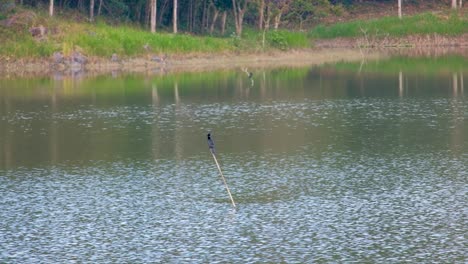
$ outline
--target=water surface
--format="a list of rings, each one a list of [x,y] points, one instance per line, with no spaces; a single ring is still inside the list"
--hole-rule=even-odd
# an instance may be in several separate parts
[[[233,262],[238,263],[316,263],[344,262],[373,263],[430,262],[463,263],[468,259],[467,229],[468,223],[468,104],[464,79],[467,75],[464,62],[449,67],[437,60],[424,71],[413,71],[403,64],[395,71],[393,60],[386,69],[347,63],[313,68],[264,70],[253,69],[253,84],[242,71],[234,71],[156,76],[128,75],[79,79],[57,78],[1,80],[0,88],[0,262],[13,263],[118,263],[122,262],[201,263]],[[206,144],[205,133],[213,131],[220,163],[239,208],[233,210]]]

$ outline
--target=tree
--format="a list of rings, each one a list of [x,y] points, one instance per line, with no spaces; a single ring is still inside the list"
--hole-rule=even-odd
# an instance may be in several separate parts
[[[100,16],[101,14],[102,7],[103,3],[103,0],[100,0],[99,2],[98,11],[97,15]]]
[[[155,33],[156,31],[156,20],[157,4],[157,0],[150,0],[150,29],[152,33]]]
[[[291,4],[291,12],[287,15],[293,20],[298,20],[299,24],[299,30],[302,30],[303,24],[306,21],[311,17],[314,11],[314,7],[312,3],[310,1],[304,0],[293,0]]]
[[[265,0],[258,0],[260,1],[259,10],[258,25],[258,29],[261,30],[264,28],[264,18],[265,4]]]
[[[89,13],[90,17],[90,21],[93,22],[94,20],[94,0],[90,0],[90,11],[89,9],[90,15]]]
[[[224,35],[225,33],[225,28],[227,16],[227,12],[226,10],[224,11],[223,12],[221,23],[221,35]]]
[[[211,21],[210,30],[210,34],[214,33],[214,28],[217,20],[221,12],[222,15],[221,18],[221,26],[220,24],[221,30],[221,34],[224,35],[225,26],[227,14],[227,10],[230,9],[230,1],[228,0],[211,0],[210,7],[213,11],[213,17]]]
[[[457,0],[452,0],[451,2],[451,6],[453,9],[457,9]]]
[[[398,15],[399,19],[402,19],[402,0],[398,0]]]
[[[214,26],[219,15],[219,11],[213,3],[212,6],[212,7],[214,11],[213,10],[214,14],[213,12],[213,17],[210,27],[210,34],[213,34],[214,28]]]
[[[293,0],[259,0],[263,2],[260,3],[259,18],[259,29],[269,28],[271,19],[274,18],[274,29],[277,30],[281,21],[282,15],[288,11],[289,6]],[[260,27],[260,18],[262,22],[262,27]],[[265,10],[266,12],[266,19],[265,16]]]
[[[270,2],[270,12],[274,17],[274,29],[277,30],[281,21],[282,16],[287,12],[291,4],[294,0],[269,0]]]
[[[242,30],[244,15],[247,9],[247,5],[249,1],[250,0],[232,0],[233,12],[235,23],[236,33],[239,37],[242,33]]]
[[[178,3],[177,5],[177,0],[173,0],[173,33],[177,33],[177,7]]]
[[[289,5],[289,9],[287,15],[290,20],[293,21],[299,22],[299,30],[302,30],[303,24],[313,18],[323,17],[329,12],[330,8],[330,2],[327,0],[318,0],[314,1],[304,0],[293,0]]]
[[[54,12],[54,0],[50,0],[49,7],[49,16],[52,17]]]

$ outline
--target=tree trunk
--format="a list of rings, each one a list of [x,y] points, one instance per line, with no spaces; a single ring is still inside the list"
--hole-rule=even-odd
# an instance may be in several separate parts
[[[173,33],[177,33],[177,7],[178,3],[177,5],[177,0],[173,0]]]
[[[211,9],[211,5],[207,3],[206,6],[205,21],[204,26],[204,30],[208,31],[210,26]]]
[[[166,11],[167,6],[168,8],[169,0],[164,0],[163,4],[160,9],[158,21],[158,22],[161,26],[162,22],[163,16]]]
[[[259,12],[258,29],[261,30],[263,29],[264,21],[264,16],[265,4],[265,0],[260,0]]]
[[[402,19],[402,0],[398,0],[398,15],[399,19]]]
[[[265,19],[264,27],[265,31],[268,31],[270,27],[271,13],[270,7],[268,5],[266,9],[267,10],[266,21]]]
[[[102,7],[103,3],[103,0],[100,0],[99,3],[97,15],[98,16],[102,15],[101,14]]]
[[[147,0],[149,1],[145,1],[145,9],[143,21],[142,22],[139,17],[135,19],[138,21],[143,23],[142,24],[146,27],[148,24],[148,28],[151,28],[151,1],[153,0]],[[140,9],[142,8],[137,8]],[[139,11],[138,13],[140,13]]]
[[[93,22],[94,20],[94,0],[90,0],[90,12],[89,10],[90,14],[90,21]]]
[[[50,0],[49,9],[49,16],[52,17],[54,13],[54,0]]]
[[[452,9],[457,9],[457,0],[452,0],[451,5]]]
[[[274,29],[275,31],[278,30],[281,19],[282,14],[280,11],[275,17],[274,25]],[[301,20],[301,28],[302,26],[302,18]]]
[[[208,7],[207,6],[207,1],[203,1],[202,15],[201,26],[201,32],[204,33],[206,28],[207,20]]]
[[[236,0],[232,0],[233,10],[233,14],[235,22],[236,34],[238,33],[239,29],[238,21],[237,10],[237,4]]]
[[[236,29],[236,34],[239,36],[241,36],[242,32],[242,28],[244,15],[245,14],[248,1],[249,0],[244,0],[243,5],[241,8],[240,3],[235,0],[232,0],[234,16]]]
[[[187,17],[188,31],[191,32],[192,32],[192,20],[193,4],[193,0],[189,0],[189,9],[187,13]]]
[[[202,6],[203,5],[198,2],[200,1],[194,1],[193,7],[192,22],[192,27],[193,31],[196,31],[197,24],[199,19],[200,6]],[[204,11],[202,10],[201,10],[202,12]]]
[[[239,10],[238,15],[238,31],[236,32],[238,36],[241,36],[243,29],[243,21],[245,10]]]
[[[225,28],[227,16],[227,11],[223,11],[223,13],[221,23],[221,35],[223,35],[224,37],[225,32]]]
[[[135,19],[139,22],[141,21],[141,17],[142,17],[141,13],[142,13],[141,9],[141,5],[137,5],[134,9],[136,10],[134,12],[133,10],[131,11],[135,13]],[[147,4],[146,3],[145,10],[145,14],[147,13],[149,9],[149,5]],[[145,25],[147,24],[144,24],[145,20],[143,19],[143,25]]]
[[[150,28],[152,33],[155,33],[156,31],[156,24],[157,0],[150,0]]]
[[[213,34],[215,23],[217,19],[219,14],[219,9],[218,11],[215,7],[214,9],[214,13],[212,22],[210,28],[210,34]]]

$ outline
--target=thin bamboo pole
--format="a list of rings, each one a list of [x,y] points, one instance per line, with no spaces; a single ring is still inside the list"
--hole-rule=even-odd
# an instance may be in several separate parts
[[[211,153],[214,159],[220,174],[224,183],[226,189],[231,201],[234,208],[236,208],[236,205],[232,196],[230,190],[228,186],[225,178],[222,172],[221,168],[213,151],[211,151]]]

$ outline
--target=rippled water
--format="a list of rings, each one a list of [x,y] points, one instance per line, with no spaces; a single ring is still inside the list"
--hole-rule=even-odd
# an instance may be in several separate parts
[[[275,79],[275,72],[266,72],[266,82],[249,87],[242,73],[235,77],[221,75],[220,80],[202,82],[200,86],[217,86],[193,95],[185,85],[156,88],[149,81],[134,92],[105,96],[87,91],[84,84],[77,84],[79,92],[53,94],[48,90],[31,95],[18,95],[3,87],[1,105],[0,228],[0,263],[140,263],[144,262],[177,263],[282,263],[407,263],[465,263],[468,258],[468,120],[468,103],[461,89],[455,94],[452,87],[438,85],[445,82],[443,76],[417,78],[430,84],[424,91],[408,86],[403,96],[385,75],[376,78],[381,82],[381,93],[375,90],[376,75],[363,76],[364,86],[354,84],[356,78],[338,73],[327,80],[313,71],[290,79]],[[218,157],[238,207],[233,210],[206,144],[205,133],[210,130],[214,132]],[[316,83],[341,81],[332,93]],[[239,89],[239,80],[246,83]]]

